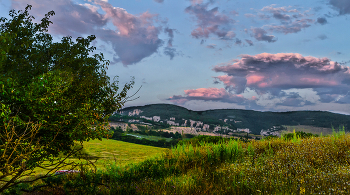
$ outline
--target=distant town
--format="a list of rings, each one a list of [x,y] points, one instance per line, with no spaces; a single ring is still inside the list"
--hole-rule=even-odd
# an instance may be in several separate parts
[[[120,122],[133,123],[151,126],[153,125],[151,123],[143,122],[141,119],[144,119],[158,123],[165,123],[171,126],[180,127],[191,127],[189,128],[194,129],[198,132],[211,132],[217,134],[224,132],[226,132],[228,136],[229,135],[233,135],[235,133],[251,133],[251,131],[247,128],[242,128],[232,129],[228,128],[230,127],[217,125],[213,127],[212,131],[210,131],[210,126],[209,124],[205,124],[201,121],[197,121],[189,119],[182,119],[182,123],[176,122],[175,123],[176,118],[175,117],[171,117],[167,119],[161,119],[161,117],[160,116],[156,116],[148,117],[142,115],[143,110],[137,109],[135,109],[131,111],[120,111],[119,114],[124,115],[126,115],[130,117],[136,117],[141,118],[139,119],[129,119],[125,120],[121,119]],[[274,135],[279,136],[279,134],[278,130],[280,130],[280,126],[273,126],[272,128],[265,130],[261,129],[260,135],[265,136]],[[226,123],[229,121],[236,123],[240,123],[243,121],[232,119],[219,119]]]

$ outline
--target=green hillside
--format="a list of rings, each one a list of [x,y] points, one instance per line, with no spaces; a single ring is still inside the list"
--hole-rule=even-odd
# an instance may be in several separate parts
[[[288,125],[286,126],[304,125],[327,128],[332,128],[332,126],[337,129],[340,126],[345,126],[345,131],[349,131],[348,127],[350,126],[350,116],[323,111],[302,111],[280,112],[264,112],[248,110],[232,109],[221,109],[201,111],[193,111],[179,106],[168,104],[151,104],[151,105],[131,107],[128,107],[121,110],[125,114],[136,109],[142,110],[141,116],[151,117],[154,116],[160,116],[161,120],[169,119],[171,117],[175,117],[175,122],[182,124],[184,123],[184,119],[189,119],[197,121],[201,121],[205,124],[214,125],[227,126],[232,129],[243,128],[249,128],[253,134],[259,134],[262,129],[266,130],[277,126]],[[222,120],[228,119],[226,123]]]

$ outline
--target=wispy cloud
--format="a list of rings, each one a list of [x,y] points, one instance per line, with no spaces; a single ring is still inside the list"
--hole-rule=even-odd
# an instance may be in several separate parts
[[[253,44],[254,46],[253,41],[246,39],[244,40],[250,45],[248,46],[253,46]]]
[[[302,29],[310,27],[313,22],[314,24],[314,20],[310,19],[300,19],[298,20],[292,21],[288,23],[280,25],[266,25],[267,28],[272,31],[287,34],[292,33],[296,33],[301,31]]]
[[[317,38],[321,40],[324,40],[328,38],[325,34],[322,34],[317,37]]]
[[[274,35],[267,35],[267,33],[264,29],[260,28],[253,28],[251,29],[253,34],[253,35],[255,39],[259,41],[274,42],[276,41],[276,39]]]
[[[271,33],[272,32],[287,34],[300,32],[301,30],[309,27],[316,22],[308,13],[309,9],[303,12],[297,9],[292,6],[284,7],[278,7],[274,4],[271,5],[264,7],[255,14],[250,13],[245,15],[247,17],[252,17],[257,18],[261,20],[264,20],[267,24],[261,27],[252,27],[251,30],[256,40],[261,41],[274,42],[277,40],[274,35],[267,35],[266,29]],[[318,23],[324,24],[328,21],[324,18],[319,18]],[[273,18],[277,23],[273,23]]]
[[[209,44],[211,45],[207,45],[206,48],[213,49],[215,49],[216,45],[214,44]]]
[[[179,55],[177,51],[173,46],[174,33],[178,31],[176,29],[172,29],[167,27],[164,30],[164,31],[168,36],[169,38],[167,42],[167,46],[164,49],[164,54],[170,57],[171,61],[176,55]]]
[[[305,100],[299,95],[301,94],[294,92],[292,92],[285,95],[285,98],[282,98],[282,100],[280,102],[276,103],[276,106],[280,106],[297,107],[302,107],[308,105],[315,105],[315,103],[313,102],[307,101],[309,100]]]
[[[219,12],[219,8],[215,7],[210,9],[209,6],[215,1],[210,1],[207,3],[205,3],[201,0],[191,0],[192,5],[187,7],[184,11],[194,16],[194,19],[197,24],[197,28],[191,31],[191,35],[195,38],[202,39],[207,38],[211,35],[214,35],[221,39],[233,39],[236,35],[232,30],[232,25],[236,22],[225,14]]]
[[[163,3],[165,1],[163,0],[153,0],[158,3]]]

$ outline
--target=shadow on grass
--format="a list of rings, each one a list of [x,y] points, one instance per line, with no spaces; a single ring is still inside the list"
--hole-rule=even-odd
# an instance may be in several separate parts
[[[95,155],[88,154],[83,146],[78,144],[76,144],[71,148],[74,150],[79,150],[78,152],[74,154],[70,157],[67,159],[76,159],[93,160],[97,160],[102,158],[104,157],[93,156]],[[59,156],[60,157],[62,158],[66,156],[62,153],[60,153]]]

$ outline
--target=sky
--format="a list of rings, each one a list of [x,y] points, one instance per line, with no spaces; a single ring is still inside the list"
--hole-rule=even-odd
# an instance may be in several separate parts
[[[36,18],[32,21],[39,23],[46,13],[53,10],[56,14],[50,18],[49,32],[57,43],[65,36],[72,36],[73,40],[79,37],[96,36],[96,40],[91,43],[97,48],[96,53],[101,52],[110,63],[106,74],[112,79],[119,75],[119,85],[129,82],[135,76],[135,84],[129,95],[137,92],[138,99],[126,102],[125,107],[161,103],[175,104],[193,110],[226,109],[244,109],[262,111],[276,111],[317,110],[346,114],[350,114],[350,17],[350,0],[344,0],[134,0],[0,0],[0,17],[10,18],[9,13],[11,9],[24,10],[27,4],[33,5],[29,13]]]

